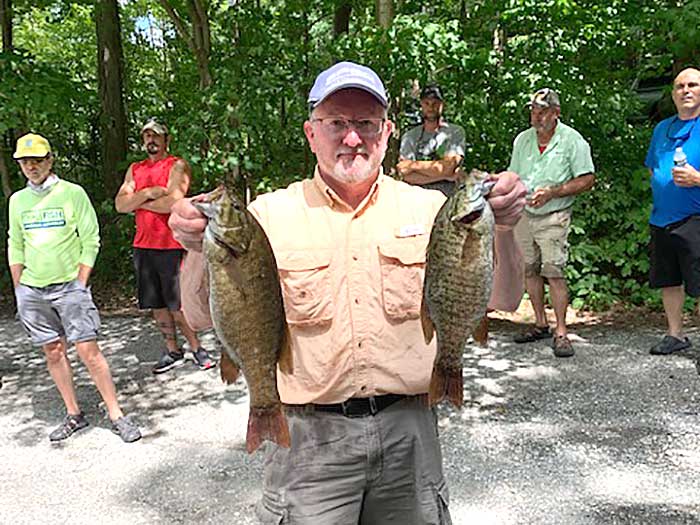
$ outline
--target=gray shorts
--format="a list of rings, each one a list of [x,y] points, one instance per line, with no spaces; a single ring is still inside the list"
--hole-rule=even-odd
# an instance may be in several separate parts
[[[351,418],[339,414],[296,408],[287,410],[292,446],[286,449],[267,443],[263,495],[255,511],[262,524],[324,525],[376,525],[401,523],[405,525],[450,525],[451,521],[448,509],[449,496],[442,469],[442,460],[435,413],[428,408],[424,396],[403,399],[386,408],[374,416]]]
[[[34,345],[41,346],[55,341],[64,336],[69,343],[81,342],[96,339],[100,326],[100,319],[98,311],[93,301],[90,290],[81,284],[77,279],[66,283],[49,285],[45,287],[36,287],[20,284],[15,290],[19,320]]]

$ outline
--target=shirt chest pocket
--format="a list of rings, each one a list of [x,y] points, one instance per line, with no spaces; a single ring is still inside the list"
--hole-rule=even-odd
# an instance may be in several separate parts
[[[426,259],[426,251],[429,234],[391,240],[378,244],[381,271],[383,304],[386,314],[391,320],[400,321],[419,318],[420,314]]]
[[[333,302],[330,266],[332,252],[328,250],[309,250],[305,251],[291,251],[276,253],[276,260],[280,278],[287,322],[292,325],[303,326],[316,326],[328,323],[332,320],[335,308]]]

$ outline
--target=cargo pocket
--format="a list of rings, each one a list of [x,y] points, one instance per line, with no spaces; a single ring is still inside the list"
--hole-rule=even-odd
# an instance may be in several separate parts
[[[86,341],[96,338],[100,328],[100,316],[91,294],[91,288],[76,280],[66,283],[62,291],[62,296],[51,305],[57,310],[67,338],[70,343]]]
[[[425,487],[421,500],[423,517],[425,525],[452,525],[451,516],[449,512],[449,492],[445,481],[443,480],[437,484],[432,483]]]
[[[386,314],[391,320],[400,321],[419,318],[420,314],[425,269],[427,244],[429,239],[428,234],[400,239],[396,239],[382,243],[378,246],[380,257],[383,302]]]
[[[262,525],[281,525],[289,523],[288,518],[288,514],[282,497],[277,493],[267,490],[263,490],[262,498],[257,504],[255,508],[255,513],[257,518]]]
[[[282,252],[275,254],[281,283],[286,319],[289,324],[300,326],[317,326],[329,323],[333,319],[334,307],[331,289],[331,277],[329,268],[332,252],[327,250]]]

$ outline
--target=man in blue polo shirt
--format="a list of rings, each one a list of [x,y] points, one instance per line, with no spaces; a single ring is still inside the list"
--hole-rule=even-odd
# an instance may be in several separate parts
[[[645,162],[650,171],[653,200],[653,206],[650,219],[650,287],[662,289],[662,298],[668,325],[668,332],[649,352],[655,355],[664,355],[689,348],[691,344],[688,338],[683,335],[682,311],[686,293],[692,297],[700,297],[700,171],[700,128],[697,124],[700,116],[700,70],[688,68],[680,72],[674,80],[672,98],[678,112],[675,116],[665,119],[656,126]]]

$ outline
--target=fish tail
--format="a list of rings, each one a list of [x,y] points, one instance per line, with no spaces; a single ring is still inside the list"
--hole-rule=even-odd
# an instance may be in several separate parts
[[[429,405],[433,406],[446,399],[451,402],[455,407],[460,408],[463,403],[463,378],[461,370],[453,371],[444,370],[439,368],[434,368],[429,389]]]
[[[222,352],[219,367],[220,365],[220,374],[222,381],[226,384],[230,384],[234,383],[237,379],[239,375],[240,371],[238,367],[234,364],[230,357],[224,352]]]
[[[473,340],[483,347],[487,346],[488,335],[489,331],[489,322],[488,315],[484,314],[483,318],[480,320],[478,325],[474,328],[473,333]]]
[[[279,447],[290,448],[290,436],[286,418],[282,412],[281,407],[278,405],[273,407],[259,408],[251,408],[249,415],[246,444],[248,453],[251,454],[261,445],[264,440],[275,442]]]

